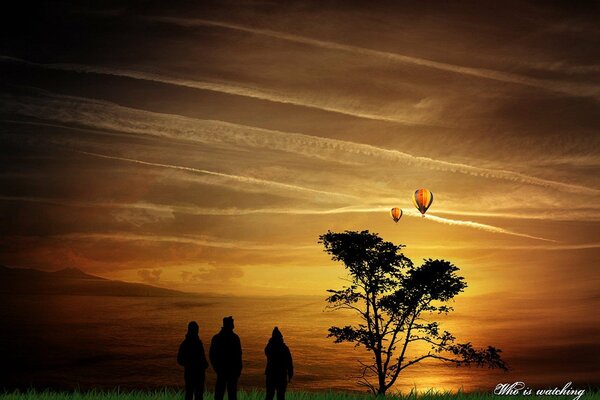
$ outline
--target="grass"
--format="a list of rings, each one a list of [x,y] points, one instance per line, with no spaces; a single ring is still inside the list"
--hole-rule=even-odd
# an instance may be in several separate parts
[[[32,390],[21,392],[19,391],[0,393],[0,400],[183,400],[183,392],[169,389],[154,391],[121,391],[117,390],[109,391],[78,391],[70,392],[38,391]],[[391,394],[385,397],[391,400],[473,400],[505,400],[545,399],[550,400],[572,400],[577,396],[497,396],[490,393],[473,393],[430,391],[423,393]],[[291,391],[286,394],[286,400],[364,400],[375,399],[375,397],[365,394],[338,392],[311,392]],[[264,391],[239,391],[237,400],[264,400]],[[600,399],[600,391],[587,391],[580,399]],[[203,400],[214,400],[213,394],[207,391]]]

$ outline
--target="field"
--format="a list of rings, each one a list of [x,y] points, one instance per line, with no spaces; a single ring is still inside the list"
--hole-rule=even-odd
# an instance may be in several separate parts
[[[0,400],[183,400],[183,392],[174,390],[161,390],[159,391],[130,391],[124,392],[120,391],[56,392],[46,391],[42,392],[36,391],[0,393]],[[387,398],[397,400],[415,400],[420,399],[424,400],[433,399],[439,400],[450,399],[456,400],[505,399],[523,399],[572,400],[577,396],[497,396],[490,393],[479,393],[445,392],[433,392],[417,393],[412,392],[400,395],[398,394],[388,395]],[[375,399],[371,395],[340,392],[309,392],[291,391],[286,394],[286,400],[364,400]],[[241,391],[238,395],[238,400],[264,400],[264,392],[258,391],[245,392]],[[600,399],[600,391],[587,391],[580,399]],[[205,400],[214,400],[213,393],[207,392],[204,397]]]

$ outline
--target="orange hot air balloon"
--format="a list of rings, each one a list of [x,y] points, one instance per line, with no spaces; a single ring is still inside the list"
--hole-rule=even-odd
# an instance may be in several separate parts
[[[426,189],[421,188],[415,191],[413,198],[413,203],[415,206],[421,213],[424,218],[425,213],[431,205],[433,201],[433,193]]]
[[[391,211],[390,211],[392,219],[397,223],[399,221],[403,214],[402,210],[399,208],[396,207],[392,208]]]

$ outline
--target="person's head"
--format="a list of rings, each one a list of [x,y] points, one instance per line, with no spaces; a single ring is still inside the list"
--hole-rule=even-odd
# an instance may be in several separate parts
[[[199,326],[197,322],[195,321],[190,321],[188,325],[188,329],[187,334],[191,336],[197,336],[199,332]]]
[[[281,332],[279,331],[278,327],[274,327],[273,331],[272,332],[272,339],[276,341],[283,341],[283,336]]]
[[[228,317],[223,318],[223,328],[229,329],[232,330],[234,329],[234,321],[232,316],[228,316]]]

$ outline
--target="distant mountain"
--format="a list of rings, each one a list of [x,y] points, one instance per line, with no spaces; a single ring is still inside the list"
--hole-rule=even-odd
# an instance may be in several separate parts
[[[191,294],[174,290],[156,287],[150,285],[110,280],[88,274],[76,268],[67,268],[53,272],[49,272],[26,268],[12,268],[0,265],[0,294],[55,294],[78,295],[113,296],[158,297],[191,296]]]
[[[72,268],[65,268],[51,273],[56,277],[57,276],[67,278],[71,278],[92,279],[103,279],[105,278],[98,277],[93,275],[87,274],[79,269],[71,267]]]

